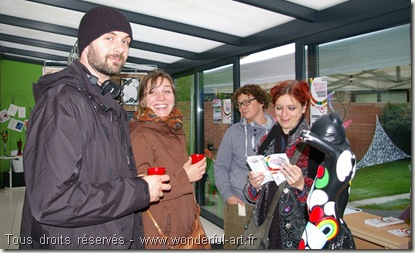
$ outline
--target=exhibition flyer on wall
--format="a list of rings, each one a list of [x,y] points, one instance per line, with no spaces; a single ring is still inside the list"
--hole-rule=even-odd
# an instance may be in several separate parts
[[[232,123],[232,104],[231,99],[214,99],[213,101],[212,99],[213,117],[213,122],[215,123],[230,124]]]
[[[310,107],[310,124],[312,125],[316,119],[317,119],[322,115],[327,114],[328,109],[327,106],[328,102],[327,87],[327,77],[316,77],[310,79],[311,104]]]

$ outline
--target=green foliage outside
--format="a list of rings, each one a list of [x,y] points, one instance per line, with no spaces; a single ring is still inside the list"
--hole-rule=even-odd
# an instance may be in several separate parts
[[[379,119],[385,131],[391,140],[403,151],[408,154],[411,154],[411,107],[410,103],[388,103],[383,107],[382,114]]]
[[[191,95],[192,79],[193,75],[189,75],[178,79],[176,79],[176,101],[179,102],[187,102],[191,101],[191,99],[192,93]]]
[[[357,207],[363,209],[376,210],[406,210],[404,209],[411,205],[410,199],[409,198],[407,199],[399,199],[395,200],[380,204],[376,204],[359,206]]]
[[[411,163],[410,159],[404,159],[402,160],[394,161],[358,169],[352,181],[349,202],[358,200],[402,194],[410,192],[412,179],[409,167]]]
[[[207,162],[206,171],[210,180],[210,182],[214,185],[215,185],[214,172],[214,160],[210,159],[212,158],[206,157],[207,158],[206,161]]]
[[[192,80],[192,76],[186,76],[176,79],[175,78],[176,98],[176,104],[179,110],[182,112],[183,116],[182,120],[183,122],[183,128],[186,134],[186,149],[189,154],[193,152],[192,142],[193,142],[191,134],[191,117],[192,109],[188,106],[191,105],[191,98],[192,97],[191,90],[193,85]]]

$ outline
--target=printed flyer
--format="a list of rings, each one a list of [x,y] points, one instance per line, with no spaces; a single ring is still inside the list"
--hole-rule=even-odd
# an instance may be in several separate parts
[[[310,79],[310,81],[311,101],[310,106],[310,125],[312,125],[316,119],[317,120],[321,115],[327,114],[327,77],[317,77]]]

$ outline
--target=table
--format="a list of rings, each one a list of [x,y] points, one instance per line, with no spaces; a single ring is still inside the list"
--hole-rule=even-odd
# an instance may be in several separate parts
[[[355,242],[357,249],[411,249],[410,237],[400,237],[392,234],[387,231],[393,229],[406,228],[410,228],[410,225],[404,223],[377,228],[364,223],[364,219],[380,217],[379,216],[364,212],[357,212],[355,213],[348,214],[343,217],[347,225],[352,232]]]
[[[16,156],[0,156],[0,160],[9,160],[10,165],[9,166],[9,188],[12,189],[12,160],[16,160],[20,159]]]

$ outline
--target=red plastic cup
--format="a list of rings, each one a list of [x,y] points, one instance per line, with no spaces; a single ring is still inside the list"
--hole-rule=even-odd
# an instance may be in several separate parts
[[[151,167],[153,168],[148,168],[147,173],[149,175],[164,175],[166,171],[167,170],[163,167]]]
[[[203,154],[193,154],[191,155],[192,163],[193,164],[194,164],[198,162],[204,158],[206,156]]]

